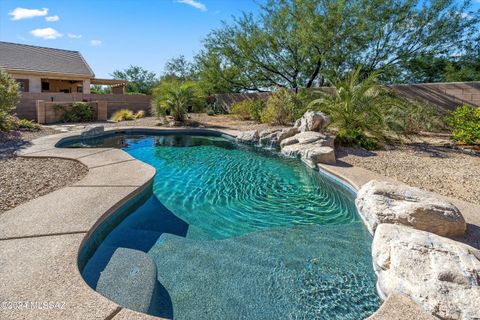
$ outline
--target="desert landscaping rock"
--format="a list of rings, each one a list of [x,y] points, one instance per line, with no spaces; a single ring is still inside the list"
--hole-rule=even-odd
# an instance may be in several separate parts
[[[384,223],[400,224],[412,227],[419,230],[425,230],[443,236],[462,236],[466,230],[466,223],[464,218],[457,208],[451,203],[430,192],[425,191],[399,183],[372,180],[364,185],[358,192],[357,197],[355,202],[359,213],[364,221],[369,231],[373,234],[379,224]]]
[[[288,156],[298,156],[307,164],[311,167],[315,167],[317,163],[333,164],[336,162],[334,149],[328,146],[324,146],[320,143],[308,144],[303,144],[298,143],[284,146],[281,152]]]
[[[321,133],[312,131],[308,131],[306,132],[302,132],[297,134],[282,141],[281,145],[282,147],[284,146],[298,143],[303,144],[312,143],[321,140],[327,140],[328,138],[327,136]],[[333,146],[333,139],[332,142],[328,142],[329,146]],[[322,145],[326,145],[326,142],[321,141]]]
[[[249,131],[241,132],[236,138],[238,142],[249,144],[253,144],[259,141],[259,134],[258,130],[253,130]]]
[[[300,132],[313,131],[319,131],[325,128],[329,124],[330,120],[328,116],[323,113],[309,110],[298,120],[300,121],[295,122],[295,127],[299,127],[298,128]]]
[[[413,229],[405,226],[389,224],[380,224],[377,229],[374,238],[372,248],[373,263],[378,279],[377,287],[382,296],[386,297],[393,293],[402,293],[408,295],[428,312],[441,319],[455,320],[480,319],[479,303],[480,299],[480,251],[450,239],[427,232]]]
[[[87,167],[73,160],[58,159],[52,158],[43,159],[21,158],[14,157],[0,160],[0,213],[15,207],[22,203],[26,202],[61,188],[72,184],[78,181],[86,175],[88,171]]]
[[[102,125],[87,125],[81,132],[80,136],[85,139],[90,138],[97,137],[103,134],[104,132],[104,126]]]
[[[278,129],[268,129],[260,132],[259,137],[259,144],[262,146],[266,146],[271,147],[280,145],[282,141],[293,136],[299,132],[298,129],[299,128],[291,127],[290,128]]]

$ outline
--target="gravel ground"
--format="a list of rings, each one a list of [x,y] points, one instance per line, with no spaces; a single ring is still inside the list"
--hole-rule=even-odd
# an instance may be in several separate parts
[[[382,151],[369,152],[361,149],[349,148],[339,148],[336,153],[341,161],[373,171],[386,176],[394,178],[407,184],[447,196],[464,200],[473,203],[480,204],[480,156],[469,155],[444,147],[427,144],[417,143],[391,146]]]
[[[21,146],[27,145],[30,140],[43,136],[58,133],[52,129],[44,128],[37,132],[17,132],[9,135],[1,134],[0,139],[0,213],[13,208],[18,205],[71,184],[79,180],[87,174],[88,170],[85,166],[75,161],[62,159],[48,158],[44,158],[40,159],[15,157],[13,153],[15,149]]]
[[[236,119],[234,116],[228,115],[221,115],[209,116],[205,114],[189,114],[186,123],[187,126],[192,127],[203,127],[223,129],[228,129],[234,131],[244,131],[257,129],[262,130],[268,128],[272,128],[271,126],[264,124],[260,124],[253,121],[245,121]],[[154,117],[147,117],[130,121],[125,121],[116,123],[112,122],[104,123],[105,127],[114,127],[137,126],[164,126],[158,118]]]

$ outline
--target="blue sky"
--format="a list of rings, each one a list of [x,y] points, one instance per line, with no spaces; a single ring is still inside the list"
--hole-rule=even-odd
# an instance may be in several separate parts
[[[22,1],[12,0],[0,0],[0,40],[5,41],[76,50],[82,53],[98,77],[108,78],[113,70],[126,68],[132,64],[141,66],[159,74],[169,58],[182,54],[190,59],[201,47],[201,41],[211,30],[220,26],[222,21],[231,21],[233,16],[238,16],[242,11],[251,12],[258,12],[258,3],[263,3],[267,0],[74,0],[43,1],[39,0]],[[473,8],[478,9],[480,5],[480,0],[473,0]]]
[[[183,54],[190,59],[201,47],[201,40],[213,29],[220,26],[222,20],[229,21],[243,11],[254,12],[258,10],[257,0],[122,0],[34,1],[0,0],[0,40],[4,41],[75,50],[80,51],[94,71],[97,77],[108,78],[113,70],[125,68],[132,64],[141,66],[157,73],[161,72],[165,63],[169,58]]]

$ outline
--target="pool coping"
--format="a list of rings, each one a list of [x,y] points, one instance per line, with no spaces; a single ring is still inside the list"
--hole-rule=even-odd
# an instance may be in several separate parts
[[[88,167],[89,173],[81,180],[72,186],[63,188],[23,204],[13,209],[0,214],[0,247],[12,255],[4,254],[0,257],[0,274],[4,280],[0,284],[0,302],[37,302],[52,301],[52,296],[63,297],[66,309],[44,308],[16,309],[0,308],[0,319],[22,319],[29,315],[39,319],[159,319],[159,318],[127,309],[104,297],[89,287],[81,277],[77,262],[80,251],[97,226],[130,200],[136,197],[151,186],[155,172],[154,168],[132,157],[122,150],[114,148],[91,148],[73,149],[56,147],[59,141],[79,136],[79,130],[37,138],[30,145],[18,152],[19,157],[52,157],[74,160]],[[362,168],[347,165],[339,160],[336,165],[317,165],[320,171],[354,191],[358,190],[363,184],[373,179],[382,180],[394,180]],[[392,294],[369,319],[405,319],[406,314],[408,319],[432,319],[423,310],[408,297]],[[105,132],[133,132],[138,131],[155,133],[162,132],[202,133],[209,132],[233,138],[239,133],[231,130],[200,128],[173,128],[169,129],[146,127],[119,127],[105,130]],[[480,212],[479,206],[453,199],[460,209],[467,210],[465,218],[468,222],[480,225],[480,218],[473,212]],[[83,206],[83,212],[96,212],[97,214],[84,220],[80,219],[74,227],[68,216],[74,220],[78,218],[79,213],[64,206],[60,200],[66,197],[72,198],[70,206]],[[38,254],[37,243],[44,243],[53,252],[43,252],[42,258],[28,259]],[[88,196],[89,189],[94,191],[97,196],[103,192],[108,196],[101,197],[104,207],[98,208],[94,195]],[[51,270],[72,270],[74,265],[73,274],[58,274],[52,282]],[[87,195],[75,200],[77,190],[87,190]],[[38,212],[32,221],[31,212],[44,207],[48,208]],[[17,247],[26,248],[20,255],[13,249]],[[33,291],[28,284],[41,281]],[[60,222],[52,224],[50,220],[56,215]],[[84,179],[89,184],[81,184]],[[123,179],[114,179],[119,175]]]

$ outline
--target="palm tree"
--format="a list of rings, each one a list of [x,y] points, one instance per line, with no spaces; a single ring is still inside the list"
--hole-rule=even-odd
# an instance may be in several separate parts
[[[154,90],[153,97],[154,95],[154,105],[156,114],[164,116],[169,113],[176,121],[183,121],[188,111],[188,107],[196,103],[199,98],[193,84],[189,82],[181,82],[177,80],[171,80],[169,81],[163,81]]]
[[[361,67],[355,69],[351,72],[343,79],[333,82],[328,93],[322,93],[322,97],[313,101],[309,104],[309,108],[317,109],[328,114],[332,119],[332,124],[340,130],[347,130],[358,131],[371,134],[378,137],[387,126],[385,114],[391,106],[399,104],[396,98],[389,94],[385,88],[379,85],[378,80],[379,72],[373,72],[364,79],[361,79]]]

